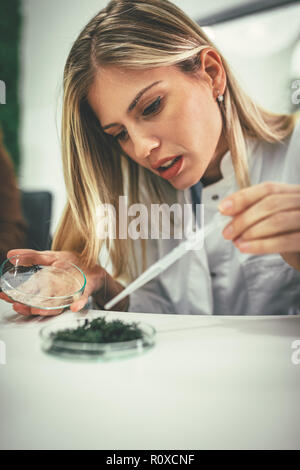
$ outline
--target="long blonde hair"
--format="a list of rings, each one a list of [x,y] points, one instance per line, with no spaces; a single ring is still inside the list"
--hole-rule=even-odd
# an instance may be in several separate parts
[[[169,189],[169,184],[149,171],[139,166],[125,155],[115,140],[103,132],[99,123],[87,101],[87,95],[98,67],[110,65],[126,68],[137,69],[162,66],[177,66],[186,73],[196,72],[200,66],[199,52],[208,47],[216,48],[197,24],[189,18],[177,7],[166,0],[113,0],[86,25],[73,45],[65,65],[62,128],[62,153],[64,174],[68,197],[68,201],[53,242],[53,250],[69,250],[78,252],[87,266],[97,263],[103,241],[97,237],[95,219],[97,206],[102,203],[114,204],[116,208],[116,220],[118,221],[118,199],[125,191],[125,176],[127,175],[129,205],[140,201],[139,182],[142,175],[152,201],[162,202]],[[279,142],[292,133],[294,125],[293,117],[289,115],[277,115],[263,109],[252,101],[239,86],[223,56],[217,51],[221,58],[227,78],[227,84],[221,109],[223,121],[223,131],[231,154],[237,180],[241,188],[249,185],[245,138],[250,137],[270,142]],[[130,278],[129,257],[133,252],[130,240],[106,240],[115,278]],[[144,256],[146,240],[142,240]]]

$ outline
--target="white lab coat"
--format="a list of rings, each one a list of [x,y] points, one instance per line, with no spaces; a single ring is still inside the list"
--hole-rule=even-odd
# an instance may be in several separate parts
[[[129,311],[151,313],[237,315],[274,315],[295,313],[297,308],[300,313],[300,273],[287,264],[279,254],[261,255],[241,254],[231,241],[225,240],[220,229],[205,240],[203,249],[190,251],[160,275],[130,295]],[[279,181],[294,184],[300,184],[300,122],[298,121],[292,135],[284,143],[270,144],[247,140],[248,156],[251,184],[254,185],[264,181]],[[222,180],[203,188],[201,201],[204,205],[205,223],[208,223],[217,212],[217,207],[222,199],[238,190],[231,159],[230,152],[226,152],[221,162]],[[160,240],[147,240],[147,249],[148,265],[161,258],[182,240]],[[184,191],[177,191],[178,203],[191,202],[190,188]]]

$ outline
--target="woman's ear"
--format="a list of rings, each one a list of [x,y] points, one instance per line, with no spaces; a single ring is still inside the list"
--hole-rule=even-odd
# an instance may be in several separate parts
[[[217,51],[211,48],[205,48],[200,52],[200,56],[201,66],[200,64],[201,77],[204,78],[211,87],[213,94],[215,100],[219,94],[223,95],[225,91],[226,87],[226,74],[222,62],[221,58]]]

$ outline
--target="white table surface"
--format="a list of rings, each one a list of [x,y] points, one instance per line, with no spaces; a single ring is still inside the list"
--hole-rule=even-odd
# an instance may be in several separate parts
[[[300,338],[300,316],[270,317],[218,317],[105,312],[109,318],[121,318],[132,321],[141,320],[154,326],[158,332],[155,348],[137,357],[110,362],[89,362],[71,361],[48,355],[41,350],[38,332],[41,327],[52,322],[85,315],[66,312],[57,318],[24,317],[17,315],[7,303],[0,301],[0,339],[6,345],[6,364],[0,366],[0,449],[103,449],[114,450],[137,449],[182,449],[186,450],[205,449],[300,449],[300,366],[292,363],[292,341]],[[99,311],[89,311],[87,315],[104,314]]]

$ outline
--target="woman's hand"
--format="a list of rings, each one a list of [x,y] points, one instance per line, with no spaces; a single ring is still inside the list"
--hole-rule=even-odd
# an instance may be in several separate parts
[[[73,252],[63,251],[39,251],[24,249],[17,249],[8,251],[7,258],[19,254],[30,254],[33,262],[37,264],[51,265],[55,263],[67,261],[76,265],[82,269],[86,276],[86,286],[84,292],[81,297],[70,305],[70,309],[75,312],[83,308],[87,302],[90,295],[93,295],[99,307],[102,308],[106,302],[123,290],[123,286],[113,279],[100,265],[96,265],[92,268],[88,269],[82,266],[82,262],[79,256]],[[18,313],[25,315],[34,315],[51,316],[60,314],[64,309],[44,310],[30,307],[21,303],[15,302],[8,297],[4,292],[0,292],[0,299],[1,299],[13,304],[13,309]],[[118,310],[122,311],[127,310],[128,302],[128,297],[114,307],[114,310]],[[40,272],[38,272],[34,276],[39,276]],[[44,287],[49,290],[51,286]],[[27,285],[28,289],[30,289],[30,285]]]
[[[264,182],[238,191],[222,201],[219,208],[222,213],[233,217],[233,221],[224,228],[223,234],[226,239],[231,240],[240,251],[244,253],[257,254],[280,253],[284,260],[294,268],[300,271],[300,185],[296,185],[273,182]]]

